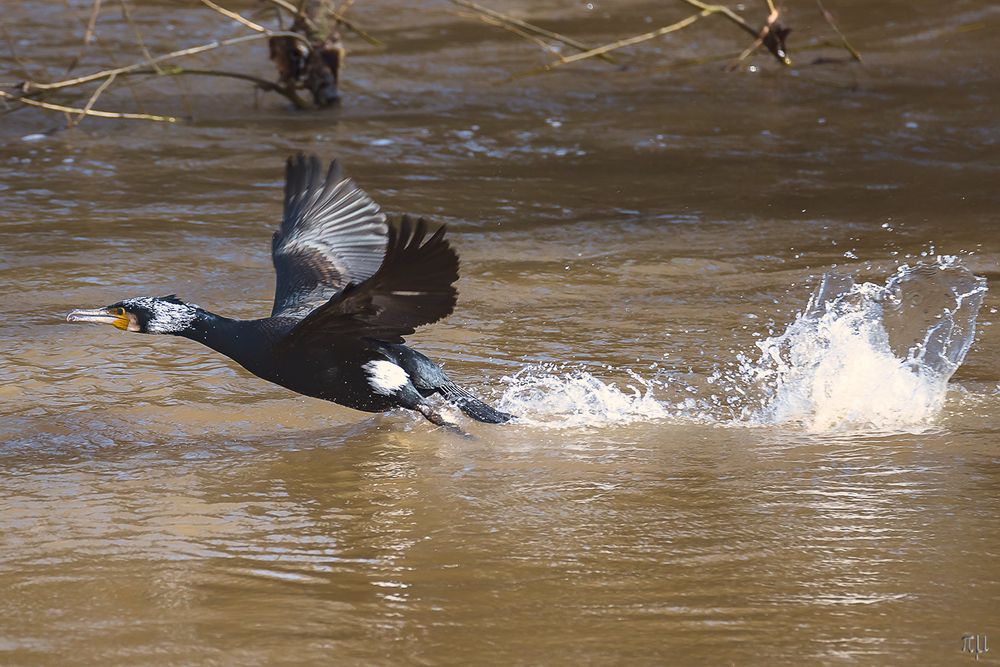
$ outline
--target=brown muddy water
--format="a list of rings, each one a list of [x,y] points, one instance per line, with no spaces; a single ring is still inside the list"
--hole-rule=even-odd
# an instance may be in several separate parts
[[[589,62],[508,84],[503,79],[546,59],[532,43],[453,14],[445,3],[358,2],[351,14],[390,46],[382,52],[352,41],[341,110],[298,114],[238,83],[187,80],[138,83],[107,94],[97,107],[194,115],[181,126],[87,120],[77,130],[46,133],[62,120],[27,110],[1,116],[0,134],[0,665],[177,665],[958,664],[964,634],[984,634],[1000,646],[1000,386],[998,182],[997,6],[986,1],[872,3],[828,0],[866,64],[845,64],[834,47],[792,52],[797,65],[784,70],[760,56],[737,72],[677,62],[744,48],[741,32],[709,19],[683,33],[622,54],[623,68]],[[170,291],[222,314],[252,318],[269,312],[272,284],[268,235],[279,219],[283,159],[297,149],[335,157],[391,213],[418,213],[446,223],[463,262],[456,314],[411,339],[465,384],[523,418],[505,428],[463,422],[476,439],[462,440],[405,414],[373,416],[300,397],[255,379],[195,342],[64,323],[68,310]],[[891,323],[880,286],[902,265],[922,261],[948,283],[963,266],[990,282],[970,351],[949,385],[919,362],[895,359],[883,339],[890,326],[912,327],[933,286],[916,284],[910,306]],[[688,13],[670,3],[550,2],[494,5],[596,44],[666,24]],[[3,21],[23,59],[60,75],[82,36],[83,2],[6,3]],[[240,33],[213,13],[160,1],[133,9],[154,53]],[[134,57],[129,35],[114,7],[98,25],[99,41],[76,71]],[[875,283],[788,330],[828,271]],[[793,48],[830,37],[811,3],[789,2]],[[271,75],[262,44],[211,54],[199,63]],[[3,81],[23,76],[4,54]]]

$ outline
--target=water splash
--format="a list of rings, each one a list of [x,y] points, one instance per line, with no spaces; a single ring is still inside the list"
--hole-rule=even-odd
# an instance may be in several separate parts
[[[974,338],[975,320],[987,289],[985,280],[958,265],[954,257],[941,257],[934,263],[903,266],[883,285],[871,283],[856,284],[850,277],[826,275],[805,309],[782,334],[757,342],[761,355],[754,361],[743,358],[737,372],[729,379],[748,386],[751,398],[741,410],[742,419],[753,424],[800,424],[811,432],[850,428],[899,429],[924,424],[938,414],[943,406],[948,380],[960,366]]]
[[[758,341],[759,354],[755,359],[741,353],[729,370],[720,370],[695,382],[659,370],[647,378],[629,369],[603,369],[627,375],[622,385],[601,379],[586,369],[555,365],[533,366],[503,380],[508,386],[499,400],[500,408],[518,415],[521,423],[549,428],[599,427],[652,421],[691,422],[737,425],[796,425],[813,432],[848,429],[896,430],[925,424],[941,412],[949,379],[960,366],[974,338],[975,320],[987,290],[986,282],[958,264],[954,257],[940,257],[934,262],[902,267],[883,285],[856,282],[847,276],[826,275],[806,307],[781,334]]]
[[[633,372],[626,370],[632,381],[621,389],[614,381],[604,381],[582,368],[570,368],[565,365],[544,364],[528,367],[502,380],[508,387],[498,403],[502,410],[518,415],[518,422],[533,426],[549,428],[579,428],[626,424],[663,419],[674,415],[667,404],[653,396],[658,382],[645,379]]]

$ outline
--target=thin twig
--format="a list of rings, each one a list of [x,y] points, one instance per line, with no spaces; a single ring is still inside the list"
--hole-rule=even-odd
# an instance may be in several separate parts
[[[0,21],[0,32],[2,32],[7,43],[12,59],[20,68],[25,78],[31,78],[30,72],[27,62],[20,57],[15,45],[14,41],[7,29],[5,22]]]
[[[186,75],[207,76],[236,79],[253,83],[257,89],[278,93],[290,100],[298,108],[307,110],[311,106],[298,95],[294,88],[286,87],[271,81],[247,74],[222,70],[190,68],[172,65],[155,70],[151,68],[135,70],[120,74],[120,76],[133,76],[152,75],[181,77]]]
[[[89,16],[87,21],[84,25],[84,39],[79,52],[70,62],[66,69],[64,76],[68,76],[73,71],[83,58],[87,51],[88,47],[94,36],[96,27],[96,23],[101,6],[101,0],[93,0],[91,6]],[[65,6],[68,12],[74,10],[68,0],[63,0]]]
[[[556,47],[537,36],[519,28],[514,25],[506,23],[484,14],[478,14],[472,13],[470,15],[491,26],[506,30],[524,39],[533,43],[561,60],[566,58]]]
[[[141,52],[148,60],[154,57],[147,47],[140,31],[138,27],[132,19],[131,13],[128,7],[126,0],[119,0],[119,4],[122,12],[123,17],[132,30]],[[144,105],[135,87],[130,83],[128,83],[128,88],[133,100],[140,111],[145,113]],[[118,66],[118,62],[113,53],[107,54],[113,65]],[[190,105],[184,97],[186,107],[190,112]],[[107,53],[106,46],[102,43],[102,49]],[[82,115],[77,121],[82,123]]]
[[[716,9],[709,7],[702,11],[677,22],[648,33],[628,38],[604,45],[579,54],[575,54],[514,76],[514,78],[520,78],[549,71],[557,67],[593,57],[597,57],[610,51],[626,47],[656,38],[685,28],[702,18],[716,12]]]
[[[89,99],[78,117],[74,119],[70,118],[68,125],[71,128],[79,124],[83,119],[91,110],[93,106],[104,91],[114,82],[116,75],[111,75],[104,81],[100,85],[94,92]]]
[[[721,14],[755,38],[755,42],[742,53],[736,62],[741,61],[752,53],[763,44],[765,39],[769,33],[773,24],[779,16],[779,11],[772,0],[766,0],[769,10],[769,17],[764,27],[759,30],[755,29],[743,18],[728,8],[721,5],[710,5],[698,0],[682,0],[688,4],[704,10],[710,9]],[[779,59],[784,65],[791,65],[790,60],[785,56],[774,53],[775,57]]]
[[[551,39],[583,52],[591,51],[592,47],[568,37],[512,17],[482,6],[468,0],[449,0],[454,4],[465,7],[503,22],[517,27],[537,35]],[[617,63],[614,58],[606,54],[596,56],[610,63]]]
[[[759,32],[753,44],[743,51],[731,67],[736,67],[740,63],[759,49],[763,45],[768,43],[767,41],[772,32],[778,24],[780,13],[772,0],[767,0],[767,4],[769,9],[769,14],[764,25]],[[774,40],[768,46],[773,56],[786,66],[791,65],[791,61],[783,50],[780,36],[776,35]]]
[[[858,63],[862,62],[862,58],[860,54],[850,43],[844,33],[840,30],[831,13],[826,9],[821,0],[816,0],[817,5],[820,10],[823,17],[828,24],[840,38],[844,47]]]
[[[727,7],[720,5],[710,5],[698,0],[682,0],[686,3],[702,10],[709,10],[713,13],[720,13],[734,23],[756,38],[760,34],[758,30],[754,28],[741,17]]]
[[[142,33],[139,27],[133,19],[128,4],[128,0],[119,0],[123,16],[131,28],[142,53],[148,60],[152,60],[154,56],[148,48]],[[182,84],[178,80],[177,88],[188,117],[193,117],[194,111],[190,98],[189,93]],[[142,104],[134,88],[129,84],[129,89],[133,97],[139,106],[142,111]],[[158,65],[153,65],[158,74],[162,74],[162,68]]]
[[[210,0],[200,0],[201,3],[215,11],[257,32],[267,32],[266,28],[244,17],[238,13],[231,11],[220,6]]]
[[[754,53],[763,45],[773,23],[778,18],[778,11],[774,6],[772,0],[767,0],[770,12],[765,24],[758,33],[753,43],[744,50],[730,66],[730,69],[734,69],[747,58]]]
[[[342,15],[336,13],[332,13],[333,18],[339,23],[349,30],[353,32],[372,46],[379,48],[383,48],[385,44],[360,27],[355,23],[344,19]]]
[[[133,20],[129,9],[126,0],[119,0],[119,4],[121,8],[123,17],[132,30],[142,54],[149,60],[153,60],[153,56],[147,47],[141,32]]]
[[[101,8],[102,0],[94,0],[91,8],[91,12],[89,18],[86,28],[83,43],[85,48],[92,42],[95,34],[96,24]]]
[[[756,38],[754,42],[740,53],[735,60],[725,68],[729,71],[737,69],[742,62],[756,51],[763,43],[763,34]]]
[[[156,115],[99,111],[91,109],[87,110],[80,108],[48,103],[14,95],[0,90],[0,97],[16,101],[31,106],[67,113],[74,113],[106,118],[144,120],[173,123],[179,122],[179,118],[168,116],[160,116]]]
[[[120,51],[112,48],[108,42],[95,38],[95,43],[100,51],[113,67],[120,67],[119,61]],[[143,107],[143,103],[136,88],[130,83],[128,86],[129,92],[140,113],[146,113],[146,109]],[[81,58],[86,49],[85,46],[83,51],[81,51]]]
[[[285,10],[293,15],[297,14],[298,9],[293,5],[285,0],[267,0],[274,5],[279,7]]]
[[[220,48],[267,37],[287,36],[306,41],[304,37],[298,33],[292,32],[267,32],[265,33],[256,33],[196,46],[162,55],[155,58],[123,67],[98,72],[75,78],[47,84],[32,82],[25,82],[22,89],[26,93],[36,91],[60,89],[78,85],[105,78],[113,74],[118,75],[145,68],[154,67],[159,63]]]
[[[163,76],[196,75],[213,76],[238,79],[251,82],[263,89],[276,92],[280,92],[282,89],[278,84],[255,76],[242,73],[219,70],[188,68],[184,68],[177,66],[170,66],[162,69],[159,73],[154,69],[138,70],[127,73],[126,76],[131,75],[144,75],[162,73]]]

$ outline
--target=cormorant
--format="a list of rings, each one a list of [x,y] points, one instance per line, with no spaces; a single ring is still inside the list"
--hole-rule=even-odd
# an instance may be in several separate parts
[[[108,323],[123,331],[176,335],[195,340],[227,356],[257,376],[299,393],[369,412],[382,412],[399,406],[419,412],[432,423],[458,430],[426,400],[436,393],[476,420],[489,423],[506,423],[512,416],[494,409],[454,383],[436,363],[403,344],[405,336],[450,314],[456,302],[459,259],[445,238],[443,225],[432,232],[423,217],[414,221],[406,215],[391,224],[375,202],[350,179],[343,176],[338,162],[333,160],[325,176],[318,158],[299,154],[287,159],[283,220],[272,240],[272,257],[277,279],[271,316],[252,320],[228,319],[171,296],[130,298],[100,309],[71,311],[66,321]]]

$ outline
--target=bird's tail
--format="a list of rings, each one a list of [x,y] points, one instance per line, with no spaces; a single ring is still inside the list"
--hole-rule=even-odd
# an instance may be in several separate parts
[[[513,415],[497,410],[474,396],[470,392],[452,383],[439,387],[440,394],[450,403],[457,407],[470,417],[480,422],[496,424],[504,423],[512,419]]]

